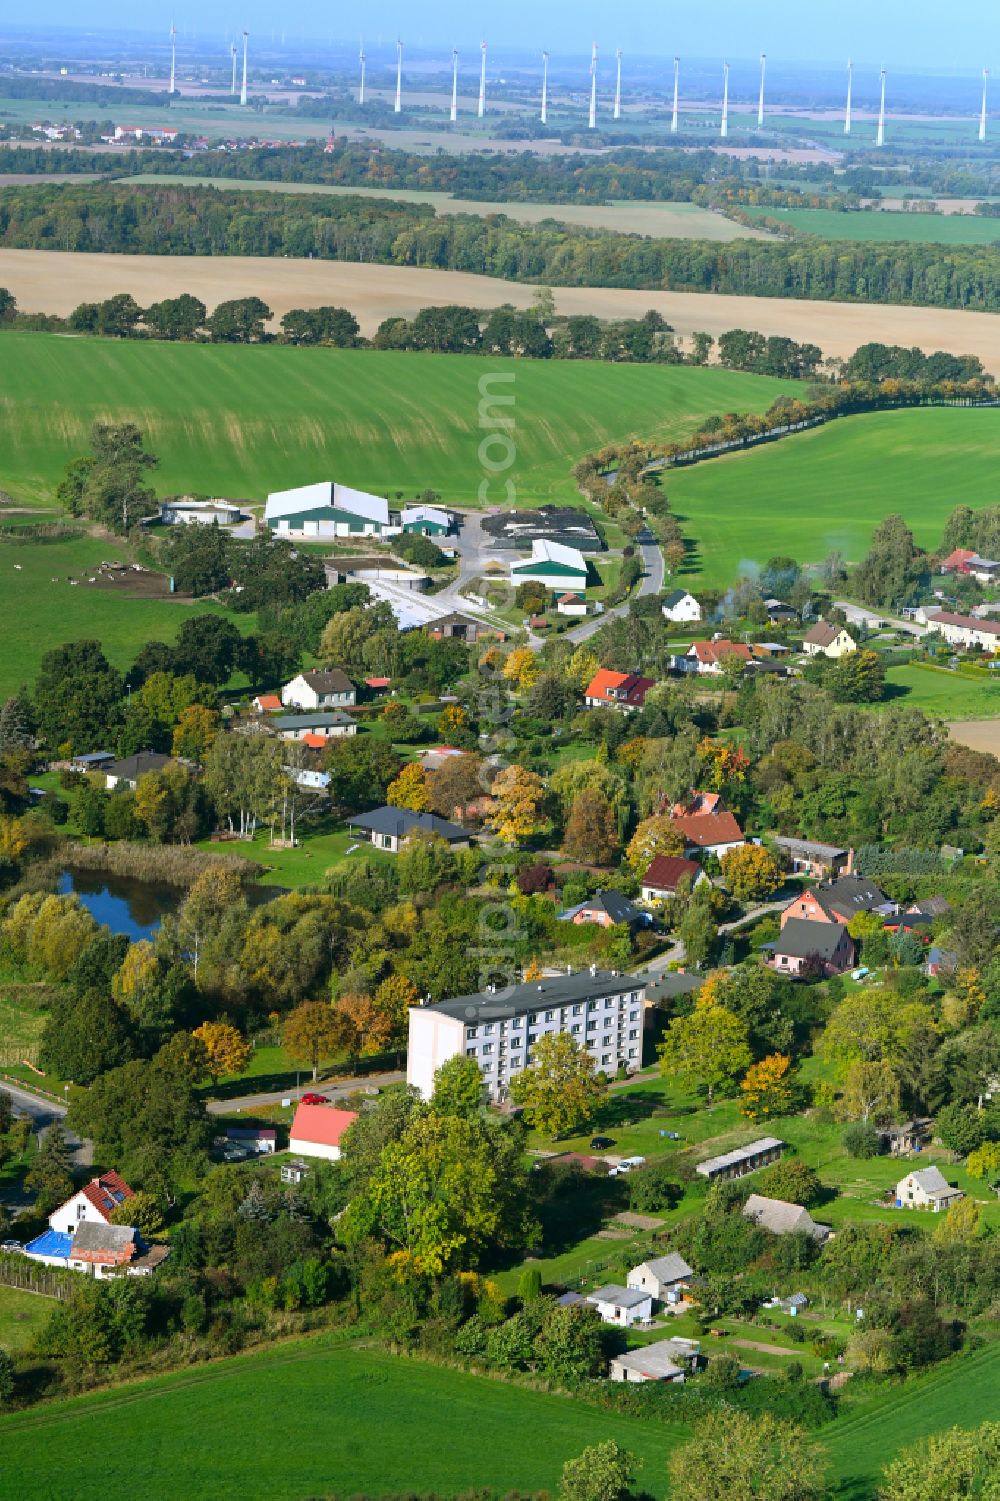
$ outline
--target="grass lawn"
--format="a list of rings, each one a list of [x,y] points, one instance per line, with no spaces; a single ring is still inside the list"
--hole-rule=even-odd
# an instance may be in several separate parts
[[[990,245],[1000,241],[1000,227],[995,219],[966,214],[951,215],[892,211],[839,212],[831,209],[796,208],[790,209],[751,207],[745,211],[754,219],[774,219],[800,232],[832,240],[886,243],[915,242],[948,245]]]
[[[495,394],[514,392],[516,464],[503,475],[514,482],[521,502],[577,499],[570,466],[583,452],[635,433],[668,437],[692,430],[708,413],[765,408],[782,392],[797,390],[796,383],[707,369],[479,358],[380,351],[314,350],[275,346],[236,347],[77,339],[14,331],[3,335],[0,387],[0,468],[6,488],[17,497],[48,501],[67,461],[83,451],[94,418],[136,421],[161,462],[152,479],[161,495],[192,491],[260,501],[271,490],[306,483],[324,475],[379,493],[435,488],[446,503],[470,504],[482,476],[479,401],[482,376],[513,376],[516,384],[496,386]]]
[[[682,1433],[678,1427],[607,1414],[580,1402],[376,1352],[347,1347],[328,1338],[313,1338],[95,1395],[63,1401],[0,1420],[6,1492],[22,1501],[47,1501],[64,1490],[66,1474],[73,1473],[73,1501],[101,1501],[111,1492],[126,1490],[166,1501],[295,1501],[326,1494],[454,1493],[484,1487],[498,1491],[555,1489],[563,1462],[599,1440],[614,1439],[644,1459],[643,1487],[662,1495],[667,1455]],[[100,1467],[79,1466],[80,1441],[85,1432],[89,1451],[102,1454]],[[192,1457],[189,1464],[177,1464],[178,1454]]]
[[[957,719],[977,719],[1000,715],[1000,680],[983,675],[973,678],[945,668],[922,663],[912,663],[888,668],[885,679],[890,690],[885,703],[901,703],[921,709],[929,715]]]
[[[41,1295],[5,1286],[0,1286],[0,1349],[13,1353],[25,1348],[48,1317],[55,1305],[55,1300]]]
[[[983,505],[995,490],[994,478],[1000,454],[1000,410],[933,409],[859,415],[746,452],[708,461],[667,474],[664,484],[685,536],[695,540],[696,551],[677,583],[727,587],[738,573],[752,570],[776,554],[794,555],[800,563],[820,562],[831,550],[839,550],[849,562],[861,560],[876,525],[887,513],[901,512],[922,547],[938,546],[945,520],[955,505]]]
[[[5,646],[0,658],[0,699],[31,683],[46,651],[67,641],[97,638],[111,663],[120,669],[129,666],[145,642],[154,639],[173,640],[189,613],[222,612],[212,603],[128,597],[126,586],[116,589],[69,583],[103,561],[129,557],[124,545],[81,532],[77,537],[46,543],[7,542],[0,545],[0,636]],[[0,428],[5,428],[4,448],[12,435],[6,419],[12,373],[6,362],[0,380]],[[252,616],[228,615],[240,629],[249,631],[256,624]],[[53,448],[58,448],[59,419],[50,411],[48,420],[41,412],[40,421],[53,420]],[[7,466],[4,483],[16,484],[13,469]],[[74,453],[85,447],[85,437],[74,441]],[[0,471],[12,455],[8,447]]]
[[[292,888],[321,883],[327,869],[345,860],[349,847],[358,843],[356,836],[338,825],[329,826],[325,824],[313,832],[304,827],[296,833],[300,841],[296,848],[282,849],[270,847],[270,832],[266,829],[260,830],[252,842],[243,841],[220,845],[204,839],[194,847],[216,854],[229,852],[259,862],[267,868],[259,884]],[[382,855],[364,841],[356,853],[358,858],[391,860],[395,857]]]

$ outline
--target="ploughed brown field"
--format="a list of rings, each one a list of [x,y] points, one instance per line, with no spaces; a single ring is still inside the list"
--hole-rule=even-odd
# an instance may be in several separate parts
[[[353,263],[243,257],[169,257],[0,249],[0,285],[10,288],[23,310],[68,314],[75,305],[128,290],[142,305],[187,291],[201,298],[210,309],[221,300],[249,295],[262,296],[278,317],[291,308],[336,304],[353,310],[365,334],[372,334],[382,319],[395,315],[411,316],[426,305],[456,303],[487,309],[505,303],[528,307],[534,287],[468,273]],[[861,344],[872,340],[977,355],[994,374],[1000,375],[1000,318],[994,315],[953,310],[609,288],[559,288],[554,292],[559,313],[596,315],[603,318],[637,317],[655,307],[682,336],[700,329],[716,335],[736,326],[817,343],[827,356],[846,356]]]
[[[953,721],[947,725],[950,738],[967,747],[996,756],[1000,756],[1000,720],[996,719]]]

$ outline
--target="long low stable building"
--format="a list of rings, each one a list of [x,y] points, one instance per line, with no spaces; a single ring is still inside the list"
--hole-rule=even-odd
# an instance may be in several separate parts
[[[304,539],[386,535],[392,530],[388,500],[329,480],[270,494],[267,499],[264,515],[265,524],[275,536]]]
[[[739,1178],[780,1160],[784,1144],[781,1140],[771,1137],[765,1137],[754,1141],[745,1146],[706,1160],[696,1165],[696,1171],[711,1182]]]
[[[490,1099],[502,1102],[508,1098],[510,1079],[531,1063],[533,1046],[544,1034],[567,1033],[589,1052],[600,1069],[613,1074],[621,1065],[631,1073],[641,1066],[645,1003],[645,984],[639,977],[592,969],[460,996],[444,1002],[410,1009],[407,1080],[426,1100],[433,1092],[435,1071],[454,1056],[466,1056],[478,1062]]]

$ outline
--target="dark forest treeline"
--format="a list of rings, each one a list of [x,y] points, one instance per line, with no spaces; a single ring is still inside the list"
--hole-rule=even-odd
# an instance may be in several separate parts
[[[1000,310],[1000,253],[992,247],[829,243],[819,239],[789,243],[662,240],[553,225],[525,226],[502,217],[435,216],[430,206],[374,200],[229,191],[215,195],[196,188],[102,184],[12,187],[0,191],[0,243],[6,247],[174,255],[243,255],[361,261],[468,271],[506,279],[561,285],[690,290],[731,294]]]
[[[55,104],[87,103],[141,106],[168,108],[172,99],[168,92],[99,83],[80,82],[75,80],[46,78],[35,75],[23,76],[0,76],[0,98],[25,99],[50,101]]]

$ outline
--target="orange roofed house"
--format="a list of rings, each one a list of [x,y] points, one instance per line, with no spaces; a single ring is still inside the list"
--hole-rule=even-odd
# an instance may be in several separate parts
[[[598,670],[585,690],[585,702],[587,707],[616,707],[628,711],[643,708],[648,691],[657,685],[655,680],[636,674],[626,674],[602,668]]]
[[[299,1156],[319,1158],[337,1162],[340,1158],[342,1137],[357,1118],[357,1113],[323,1104],[309,1104],[299,1103],[290,1129],[289,1150]]]
[[[724,640],[703,640],[692,643],[683,659],[679,659],[678,665],[683,664],[685,670],[704,675],[721,675],[723,671],[723,663],[728,659],[738,658],[746,665],[752,661],[753,657],[750,647],[745,644]]]

